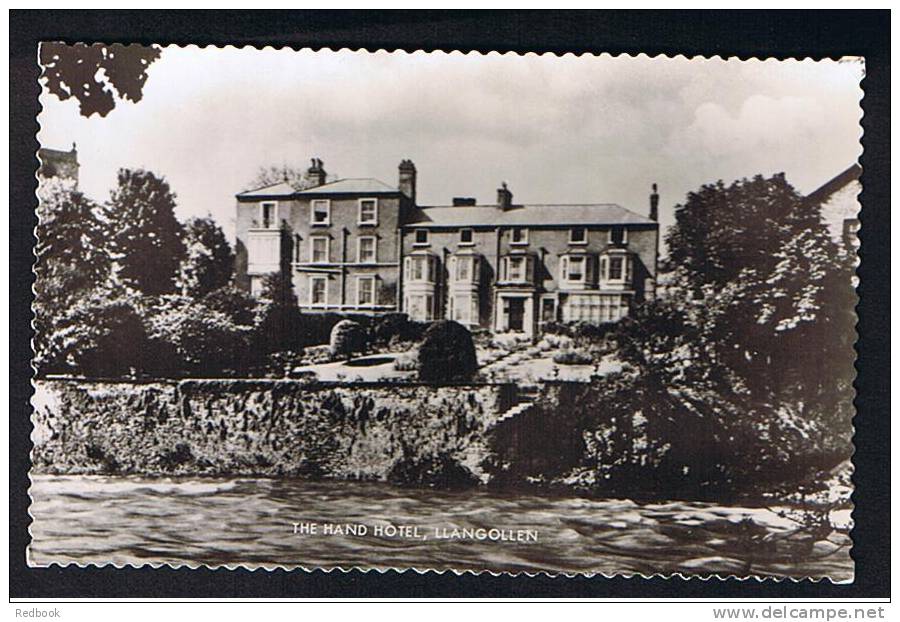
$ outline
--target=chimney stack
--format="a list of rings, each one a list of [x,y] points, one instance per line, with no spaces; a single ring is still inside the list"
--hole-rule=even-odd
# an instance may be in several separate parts
[[[508,188],[505,180],[497,191],[497,203],[501,210],[508,210],[512,205],[512,200],[513,196],[511,192]]]
[[[416,180],[417,172],[414,163],[410,160],[404,158],[399,165],[399,178],[398,187],[401,193],[410,199],[414,204],[416,200]]]
[[[315,158],[311,158],[311,165],[307,171],[307,177],[311,187],[321,186],[326,183],[327,176],[321,159]]]
[[[659,195],[657,191],[657,184],[653,182],[652,187],[652,192],[650,196],[650,209],[649,218],[654,221],[658,221],[658,213]]]

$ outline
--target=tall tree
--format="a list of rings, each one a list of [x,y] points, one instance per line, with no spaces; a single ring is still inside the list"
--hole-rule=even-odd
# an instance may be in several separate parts
[[[118,183],[105,207],[105,218],[109,233],[109,243],[117,268],[117,276],[126,284],[148,295],[159,295],[173,292],[175,277],[184,254],[184,245],[182,241],[182,227],[175,217],[175,195],[165,180],[148,171],[143,170],[119,169]]]
[[[109,280],[111,262],[104,246],[104,228],[98,217],[99,207],[82,194],[76,191],[72,182],[56,178],[42,180],[38,191],[39,195],[35,270],[35,363],[41,373],[60,368],[62,352],[56,347],[60,341],[54,337],[61,330],[61,324],[75,305]]]
[[[162,54],[158,48],[132,44],[128,45],[116,44],[68,44],[57,42],[41,42],[39,58],[42,69],[41,79],[49,91],[63,101],[73,97],[78,100],[81,115],[87,117],[96,114],[104,118],[116,105],[114,93],[121,99],[138,102],[142,99],[144,85],[148,77],[147,68]]]
[[[233,279],[234,255],[223,231],[210,216],[203,218],[192,218],[184,225],[184,236],[185,256],[180,265],[177,285],[183,295],[199,298],[213,291],[226,286]]]

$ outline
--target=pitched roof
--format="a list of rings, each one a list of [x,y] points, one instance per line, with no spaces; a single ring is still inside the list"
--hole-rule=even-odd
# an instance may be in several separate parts
[[[285,182],[279,182],[279,183],[239,193],[237,196],[240,197],[252,198],[257,197],[266,197],[289,196],[295,194],[296,190],[289,184]]]
[[[651,224],[656,226],[657,222],[614,204],[567,204],[563,205],[543,204],[531,204],[527,205],[515,205],[504,211],[496,205],[458,206],[438,206],[418,208],[413,214],[407,227],[505,226],[590,225]]]
[[[374,194],[399,193],[398,189],[373,178],[352,178],[343,179],[299,191],[286,182],[281,182],[268,186],[239,193],[238,198],[254,198],[287,197],[298,195],[353,194]]]
[[[814,203],[826,200],[829,197],[842,188],[856,180],[861,176],[862,170],[859,164],[855,163],[812,192],[807,196],[807,200]]]
[[[335,181],[311,188],[304,189],[298,193],[303,195],[332,194],[338,193],[361,194],[398,193],[398,189],[373,178],[349,178]]]

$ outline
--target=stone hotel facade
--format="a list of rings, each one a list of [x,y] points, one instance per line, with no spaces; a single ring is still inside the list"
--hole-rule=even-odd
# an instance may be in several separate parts
[[[323,163],[315,158],[307,173],[309,187],[298,191],[285,182],[237,194],[237,272],[239,285],[258,296],[267,275],[281,271],[290,272],[300,307],[305,311],[368,313],[406,312],[413,320],[453,319],[469,327],[535,335],[546,323],[560,321],[613,322],[627,315],[634,304],[654,297],[659,238],[658,195],[654,185],[648,218],[614,204],[517,205],[505,183],[497,191],[497,204],[482,205],[470,198],[455,198],[449,206],[419,206],[416,201],[416,168],[410,160],[400,162],[397,187],[369,178],[343,179],[327,183]]]

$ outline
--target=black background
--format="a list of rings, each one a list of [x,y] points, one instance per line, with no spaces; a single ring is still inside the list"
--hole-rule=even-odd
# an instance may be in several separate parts
[[[890,11],[686,11],[580,12],[492,11],[488,12],[404,11],[10,11],[10,596],[59,598],[246,597],[634,597],[841,598],[890,596],[890,358],[890,256],[889,252],[890,166]],[[30,410],[30,332],[31,272],[37,160],[38,67],[37,42],[41,40],[76,42],[239,45],[424,50],[661,54],[675,55],[837,58],[846,55],[865,55],[862,213],[857,397],[854,555],[857,579],[851,585],[790,581],[585,578],[397,573],[195,570],[76,567],[26,568]]]

